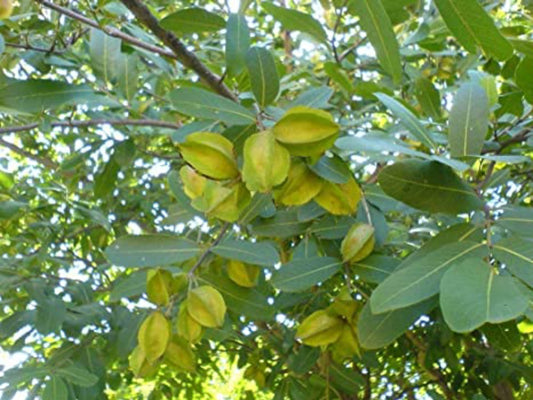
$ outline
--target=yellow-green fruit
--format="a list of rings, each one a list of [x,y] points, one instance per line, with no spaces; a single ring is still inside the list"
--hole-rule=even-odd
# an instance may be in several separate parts
[[[351,296],[348,289],[345,288],[341,290],[340,294],[336,296],[332,304],[328,307],[328,311],[332,314],[342,317],[348,321],[351,321],[354,317],[356,313],[359,308],[360,303],[354,300]]]
[[[168,271],[160,269],[156,269],[148,271],[147,276],[147,294],[149,301],[155,304],[162,306],[167,305],[172,294],[172,274]]]
[[[179,337],[175,337],[169,344],[164,355],[167,362],[180,369],[189,372],[194,372],[196,367],[196,360],[189,343]]]
[[[178,334],[184,338],[191,343],[195,343],[200,340],[203,332],[203,329],[201,325],[189,315],[187,307],[187,300],[182,302],[178,313],[177,326]]]
[[[260,268],[252,265],[248,265],[236,260],[230,260],[227,265],[227,272],[230,279],[238,285],[249,288],[257,285],[257,281],[259,277],[260,272]]]
[[[130,368],[133,372],[136,377],[141,378],[147,377],[151,375],[157,371],[158,364],[152,364],[148,362],[143,351],[140,346],[137,346],[132,352],[129,357],[129,364]]]
[[[4,19],[10,17],[12,13],[13,9],[13,1],[11,0],[0,0],[0,19]]]
[[[354,214],[357,208],[357,205],[362,196],[361,189],[352,177],[346,184],[337,184],[325,181],[320,192],[314,199],[319,205],[334,215],[349,215]]]
[[[265,385],[265,380],[266,382],[264,371],[263,373],[263,368],[255,366],[256,365],[249,365],[244,372],[243,377],[249,380],[254,380],[256,384],[259,389],[263,388]]]
[[[226,304],[221,294],[217,290],[210,286],[200,286],[190,291],[187,298],[187,309],[190,316],[201,325],[205,327],[221,327],[224,321],[226,310]]]
[[[286,182],[278,189],[274,190],[274,196],[277,202],[289,206],[296,206],[305,204],[310,201],[321,191],[323,180],[312,172],[302,160],[295,160],[292,164]]]
[[[367,257],[373,250],[375,243],[373,226],[361,223],[357,223],[352,226],[341,244],[341,254],[342,252],[344,262],[357,262]]]
[[[237,177],[239,173],[233,151],[233,144],[227,139],[219,134],[208,132],[197,132],[187,136],[184,142],[179,145],[182,156],[187,163],[191,165],[200,173],[214,179],[231,179]]]
[[[327,345],[336,341],[337,341],[342,331],[343,321],[339,317],[333,316],[325,310],[320,310],[313,313],[306,318],[297,329],[296,337],[301,340],[304,344],[315,347]]]
[[[293,155],[304,156],[314,156],[322,153],[332,146],[339,132],[339,127],[333,120],[331,114],[321,110],[314,109],[304,106],[297,106],[287,111],[279,121],[274,126],[272,130],[276,139],[287,147]]]
[[[142,350],[148,362],[152,363],[161,357],[164,353],[170,340],[171,332],[171,325],[167,318],[160,312],[154,312],[143,321],[138,333],[138,340],[139,346]]]
[[[341,360],[346,358],[350,358],[356,355],[360,356],[360,348],[357,336],[355,331],[355,327],[348,323],[345,323],[342,328],[341,333],[337,341],[333,344],[331,348],[335,356]]]
[[[179,173],[183,183],[183,188],[185,193],[189,198],[194,199],[202,195],[204,191],[207,181],[207,179],[201,175],[197,173],[194,169],[189,166],[185,166],[181,168]]]
[[[242,183],[235,183],[229,187],[223,185],[219,182],[212,181],[208,181],[205,187],[204,195],[195,199],[190,203],[193,207],[213,217],[215,217],[227,222],[232,222],[236,221],[245,207],[249,204],[251,197],[250,193]]]
[[[242,175],[247,188],[251,191],[268,192],[274,187],[282,183],[287,177],[290,165],[290,154],[288,150],[278,143],[276,141],[271,131],[266,131],[252,135],[245,141],[243,153],[244,159]]]

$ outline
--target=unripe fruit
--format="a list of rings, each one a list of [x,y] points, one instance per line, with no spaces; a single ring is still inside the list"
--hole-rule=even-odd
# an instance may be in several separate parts
[[[354,214],[357,208],[357,205],[362,196],[361,189],[352,177],[348,182],[343,184],[337,184],[325,181],[320,192],[314,199],[319,205],[334,215],[349,215]]]
[[[357,262],[367,257],[373,250],[375,244],[374,229],[371,225],[361,223],[357,223],[352,226],[341,244],[341,254],[342,252],[344,262]]]
[[[184,340],[178,337],[174,337],[172,341],[169,344],[164,356],[166,361],[179,369],[189,372],[194,372],[196,367],[196,360],[194,354],[191,349],[190,345]]]
[[[231,179],[237,177],[239,173],[233,151],[233,144],[227,139],[219,134],[208,132],[197,132],[187,136],[184,142],[179,145],[183,159],[202,174],[214,179]]]
[[[219,182],[208,180],[205,187],[203,195],[194,199],[191,204],[194,208],[207,214],[210,216],[215,217],[227,222],[233,222],[237,220],[242,210],[249,204],[251,197],[250,193],[242,183],[236,183],[228,187]]]
[[[301,340],[304,344],[315,347],[327,345],[338,340],[342,331],[343,320],[339,318],[331,315],[325,310],[320,310],[313,313],[306,318],[297,329],[296,337]]]
[[[11,16],[13,9],[13,1],[11,0],[0,0],[0,19],[5,19]]]
[[[178,313],[177,326],[178,334],[184,338],[191,343],[195,343],[200,340],[203,332],[203,329],[201,325],[189,315],[187,307],[187,300],[182,302]]]
[[[331,114],[321,110],[314,109],[304,106],[297,106],[287,111],[279,121],[274,126],[272,130],[276,139],[289,149],[291,154],[301,156],[315,156],[319,155],[332,146],[336,139],[339,131],[339,127],[333,120]]]
[[[333,344],[331,348],[334,355],[341,360],[346,358],[350,358],[356,355],[360,356],[360,348],[357,336],[355,331],[355,327],[348,323],[345,323],[342,328],[341,333],[337,341]]]
[[[140,378],[144,378],[154,374],[157,370],[158,365],[150,363],[146,358],[144,353],[140,346],[137,346],[132,352],[129,357],[129,367],[133,372],[136,377]]]
[[[257,282],[260,272],[260,268],[256,266],[251,265],[247,265],[239,261],[233,260],[229,260],[227,267],[227,272],[230,279],[238,285],[241,286],[250,288],[256,286]]]
[[[160,312],[156,311],[146,318],[139,329],[138,338],[139,346],[144,354],[149,363],[153,363],[163,355],[169,342],[171,334],[171,328],[170,323],[164,315]]]
[[[309,169],[303,161],[299,160],[295,160],[290,169],[286,182],[278,189],[274,191],[274,196],[277,202],[289,206],[294,206],[306,204],[314,198],[321,190],[323,181]]]
[[[163,306],[168,304],[171,295],[172,287],[172,274],[168,271],[159,269],[148,271],[147,276],[147,294],[149,301],[157,305]]]
[[[242,175],[247,188],[251,191],[268,192],[274,187],[282,183],[286,179],[289,172],[290,162],[290,154],[288,150],[278,143],[276,141],[271,131],[265,131],[251,136],[245,141],[243,153],[244,161]]]
[[[189,166],[185,166],[181,168],[179,173],[183,183],[183,188],[185,193],[189,198],[194,199],[202,195],[204,192],[207,181],[207,179],[201,175],[197,173],[194,169]]]
[[[221,327],[224,321],[226,310],[226,304],[221,294],[217,290],[210,286],[200,286],[190,291],[187,300],[187,309],[190,316],[201,325],[205,327]]]

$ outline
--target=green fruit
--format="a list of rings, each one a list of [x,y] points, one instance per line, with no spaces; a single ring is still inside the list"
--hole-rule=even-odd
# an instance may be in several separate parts
[[[350,215],[354,214],[357,208],[357,205],[362,196],[361,189],[352,177],[346,184],[337,184],[325,181],[320,192],[314,199],[319,205],[334,215]]]
[[[227,272],[230,279],[238,285],[241,286],[250,288],[257,285],[257,281],[259,277],[260,272],[260,268],[256,266],[251,265],[247,265],[239,261],[233,260],[229,260],[227,267]]]
[[[274,196],[277,202],[289,206],[296,206],[305,204],[310,201],[321,191],[323,180],[312,172],[302,160],[295,160],[291,166],[287,180],[280,188],[274,191]]]
[[[342,331],[343,322],[340,318],[333,316],[325,310],[319,310],[308,316],[299,326],[296,333],[296,337],[301,340],[304,344],[315,347],[327,345],[333,343],[338,340]]]
[[[143,321],[138,333],[138,343],[148,362],[153,363],[163,355],[169,342],[171,334],[171,325],[167,318],[160,312],[154,312]]]
[[[0,19],[5,19],[11,16],[13,9],[13,1],[11,0],[0,0]]]
[[[231,179],[237,177],[239,173],[233,151],[233,144],[227,139],[219,134],[208,132],[197,132],[187,136],[184,142],[179,145],[182,156],[184,160],[200,173],[214,179]]]
[[[367,257],[373,250],[375,243],[373,226],[361,223],[357,223],[352,226],[341,244],[341,254],[342,252],[344,262],[357,262]]]
[[[288,150],[278,143],[276,141],[271,131],[266,131],[253,135],[246,139],[243,152],[244,160],[242,176],[247,188],[251,191],[268,192],[275,186],[279,185],[286,179],[289,172],[290,162],[290,154]]]
[[[187,300],[187,309],[189,314],[196,322],[205,327],[221,327],[224,321],[226,310],[226,304],[221,294],[217,290],[210,286],[200,286],[190,291]]]
[[[327,112],[303,106],[297,106],[287,111],[279,121],[274,126],[272,130],[276,139],[289,149],[291,154],[301,156],[315,156],[320,154],[332,146],[339,133],[339,127],[333,120],[332,116]]]

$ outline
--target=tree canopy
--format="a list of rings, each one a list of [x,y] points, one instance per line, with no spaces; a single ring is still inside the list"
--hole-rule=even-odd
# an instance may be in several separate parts
[[[533,2],[529,0],[294,0],[268,1],[176,0],[102,0],[96,1],[0,0],[0,357],[7,363],[0,377],[0,399],[86,400],[111,399],[525,399],[533,397],[533,195]]]

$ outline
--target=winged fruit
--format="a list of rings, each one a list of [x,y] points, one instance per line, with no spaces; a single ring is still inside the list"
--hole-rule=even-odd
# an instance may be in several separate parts
[[[206,286],[200,286],[190,291],[187,298],[187,309],[190,316],[201,325],[205,327],[219,327],[223,325],[226,311],[226,304],[221,294],[217,290],[210,286],[204,285]]]
[[[333,343],[338,340],[342,331],[343,320],[342,319],[332,315],[325,310],[319,310],[308,316],[299,326],[296,333],[296,337],[301,340],[304,344],[315,347],[327,345]]]
[[[233,151],[233,144],[227,139],[219,134],[208,132],[196,132],[187,136],[184,142],[179,145],[182,156],[186,162],[196,169],[200,173],[208,177],[215,179],[231,179],[237,177],[239,173]]]
[[[355,223],[350,229],[346,236],[343,240],[341,246],[341,254],[342,252],[344,262],[357,262],[367,257],[373,250],[375,244],[374,229],[371,225],[360,223]]]

